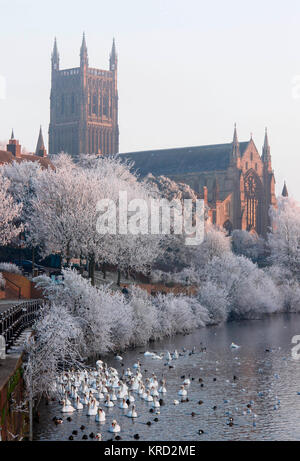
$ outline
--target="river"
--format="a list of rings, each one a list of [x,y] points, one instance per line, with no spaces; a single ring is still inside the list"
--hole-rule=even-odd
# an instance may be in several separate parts
[[[187,335],[181,335],[143,347],[128,351],[122,355],[125,368],[130,367],[139,359],[141,360],[143,377],[150,376],[154,371],[159,379],[163,374],[167,381],[167,393],[163,397],[165,405],[161,406],[159,416],[149,412],[150,404],[143,401],[135,394],[138,417],[133,423],[117,406],[111,409],[105,408],[107,418],[104,424],[96,423],[94,417],[88,417],[85,410],[73,412],[70,423],[61,412],[61,407],[56,401],[47,406],[43,402],[39,408],[40,422],[34,426],[34,440],[67,440],[74,430],[78,430],[78,435],[74,435],[74,440],[82,440],[83,434],[87,434],[101,432],[103,440],[111,440],[112,436],[108,431],[111,421],[116,418],[121,427],[120,437],[124,440],[133,440],[134,434],[139,434],[141,440],[155,441],[222,440],[300,440],[300,373],[300,362],[291,357],[291,345],[293,335],[300,335],[300,314],[275,315],[262,320],[231,322],[221,326],[204,328]],[[171,362],[174,368],[165,365],[165,360],[154,360],[143,356],[145,350],[160,352],[169,350],[183,352],[183,348],[191,350],[194,345],[197,352],[192,355],[186,354]],[[180,399],[177,394],[184,376],[191,379],[188,394],[189,401],[178,405],[173,404],[174,399]],[[123,368],[112,356],[105,361],[121,373]],[[64,423],[56,426],[51,419],[55,416],[63,416]],[[240,345],[239,349],[230,349],[231,342]],[[82,424],[86,427],[82,432],[79,428]],[[200,352],[202,346],[206,347],[206,351]],[[228,424],[233,417],[233,425]]]

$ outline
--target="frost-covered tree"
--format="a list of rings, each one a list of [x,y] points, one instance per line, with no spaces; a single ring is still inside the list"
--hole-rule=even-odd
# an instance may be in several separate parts
[[[22,210],[22,203],[16,204],[13,198],[9,191],[10,186],[10,182],[0,171],[0,245],[5,246],[9,243],[21,233],[24,228],[20,222],[20,218]]]
[[[233,250],[236,254],[245,256],[250,259],[254,262],[258,262],[263,257],[265,250],[265,242],[263,238],[259,237],[256,233],[252,233],[242,230],[234,230],[232,233],[232,246]]]
[[[2,271],[16,274],[21,275],[22,273],[22,272],[19,267],[15,264],[12,263],[0,262],[0,271]]]
[[[268,235],[268,243],[270,251],[270,262],[288,271],[292,277],[296,278],[299,283],[300,281],[300,204],[293,199],[288,197],[279,197],[277,203],[277,208],[272,208],[270,212],[272,223],[272,231]]]

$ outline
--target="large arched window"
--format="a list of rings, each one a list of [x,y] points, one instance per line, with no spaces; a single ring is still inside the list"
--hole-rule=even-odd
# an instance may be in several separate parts
[[[259,232],[260,207],[261,187],[261,183],[259,178],[254,170],[250,170],[246,173],[244,181],[245,187],[246,214],[247,226],[247,230],[249,231],[253,229]]]

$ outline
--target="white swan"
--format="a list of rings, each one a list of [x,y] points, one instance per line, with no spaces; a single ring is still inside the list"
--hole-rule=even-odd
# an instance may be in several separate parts
[[[87,415],[90,416],[95,416],[97,413],[97,409],[96,402],[93,398],[89,404],[88,403],[88,408]]]
[[[67,405],[64,399],[63,404],[63,406],[61,411],[64,413],[71,413],[75,411],[74,407],[70,405]]]
[[[157,354],[147,351],[144,353],[145,358],[146,357],[151,357]]]
[[[179,354],[178,354],[177,350],[175,350],[172,356],[172,358],[176,360],[177,359],[179,358]]]
[[[83,409],[83,405],[80,401],[79,395],[78,397],[77,395],[76,401],[74,406],[76,410],[80,410]]]
[[[130,418],[137,418],[137,413],[135,409],[136,408],[134,404],[132,407],[133,408],[129,410],[126,416]]]
[[[109,432],[115,433],[120,432],[121,429],[116,420],[113,420],[111,425],[109,429]]]
[[[153,398],[152,407],[155,408],[159,408],[160,406],[160,404],[158,400],[157,401],[157,397],[155,397]]]
[[[128,407],[128,403],[127,405],[126,401],[124,397],[123,399],[119,406],[121,409],[127,409]]]
[[[110,400],[110,396],[108,394],[104,403],[105,406],[108,407],[113,407],[114,405],[114,403]]]
[[[174,400],[173,403],[175,405],[179,405],[179,401],[178,400]]]
[[[165,379],[162,379],[161,384],[161,386],[158,391],[160,393],[166,393],[167,391],[166,387],[165,386],[166,382]]]
[[[187,395],[187,391],[185,389],[183,385],[182,385],[178,393],[178,395],[182,396],[186,396]]]
[[[104,422],[106,418],[106,416],[104,410],[101,410],[103,409],[99,407],[95,419],[96,422]]]
[[[172,359],[171,355],[169,351],[167,351],[167,353],[165,354],[165,358],[169,363]]]
[[[147,390],[145,400],[148,402],[153,402],[153,397],[151,395],[149,390]]]

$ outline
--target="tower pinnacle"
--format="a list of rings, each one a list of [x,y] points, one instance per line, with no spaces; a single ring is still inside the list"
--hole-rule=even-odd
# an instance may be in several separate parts
[[[85,65],[88,66],[88,54],[86,42],[85,35],[84,31],[82,41],[80,52],[80,61],[81,65]]]
[[[284,182],[284,186],[282,191],[282,195],[283,197],[287,197],[289,196],[288,191],[285,180]]]
[[[113,38],[112,51],[111,49],[110,58],[110,69],[111,71],[116,70],[117,66],[117,55],[116,51],[115,38]]]
[[[271,162],[271,158],[270,147],[269,143],[268,136],[267,128],[265,128],[265,135],[263,148],[262,159],[264,163],[268,163]]]
[[[52,64],[52,69],[57,70],[59,70],[59,55],[58,50],[56,37],[55,36],[53,50],[51,58]]]
[[[234,159],[238,159],[236,158],[240,157],[239,141],[238,140],[237,131],[236,122],[234,126],[234,131],[232,147],[232,158]]]

